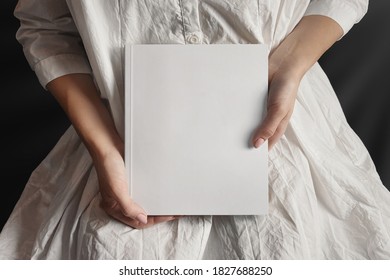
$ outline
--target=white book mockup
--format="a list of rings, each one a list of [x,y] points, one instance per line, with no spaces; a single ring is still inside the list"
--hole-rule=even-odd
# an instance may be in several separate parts
[[[257,215],[266,214],[268,209],[268,153],[267,143],[256,149],[252,147],[251,136],[262,119],[266,109],[268,78],[267,47],[260,44],[234,44],[218,45],[128,45],[125,49],[125,162],[128,174],[130,196],[150,215]]]

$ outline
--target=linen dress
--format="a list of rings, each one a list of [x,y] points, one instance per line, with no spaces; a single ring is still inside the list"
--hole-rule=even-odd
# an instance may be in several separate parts
[[[269,153],[269,214],[262,216],[203,216],[185,217],[141,230],[133,229],[109,217],[99,206],[100,200],[97,177],[90,156],[71,125],[54,148],[33,173],[0,236],[0,258],[5,259],[386,259],[390,258],[390,194],[383,185],[367,150],[348,124],[332,87],[319,65],[315,64],[306,74],[300,85],[294,111],[285,134]],[[316,14],[330,17],[340,24],[345,33],[364,16],[368,4],[367,0],[240,0],[184,0],[146,1],[126,0],[111,1],[103,0],[20,0],[14,13],[23,23],[17,34],[29,62],[43,86],[53,79],[68,73],[92,73],[102,97],[107,100],[117,129],[123,136],[123,48],[126,43],[175,44],[241,44],[264,43],[272,50],[289,34],[303,16]]]

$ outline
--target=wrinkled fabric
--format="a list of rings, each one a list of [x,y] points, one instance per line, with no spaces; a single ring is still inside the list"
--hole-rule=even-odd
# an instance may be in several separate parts
[[[269,214],[262,216],[189,216],[141,230],[132,229],[110,218],[100,207],[97,176],[88,152],[71,126],[50,153],[32,174],[23,193],[0,236],[0,259],[390,259],[390,194],[381,182],[368,152],[358,137],[349,126],[330,83],[319,65],[315,64],[306,74],[300,85],[294,111],[285,134],[269,153]],[[102,96],[107,100],[118,131],[123,134],[123,46],[128,43],[173,44],[235,44],[264,43],[272,50],[289,34],[303,16],[316,14],[330,17],[340,24],[345,33],[364,16],[368,1],[360,0],[296,0],[253,1],[215,0],[193,1],[186,0],[139,1],[71,0],[67,1],[35,0],[21,0],[14,14],[23,21],[16,38],[23,44],[26,57],[44,87],[54,78],[71,73],[92,73]]]

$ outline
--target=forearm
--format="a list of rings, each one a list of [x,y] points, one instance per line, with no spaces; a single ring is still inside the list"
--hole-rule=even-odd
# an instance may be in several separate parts
[[[342,35],[343,31],[339,24],[333,20],[324,16],[315,15],[303,17],[302,19],[295,28],[275,50],[271,54],[269,60],[269,80],[271,80],[276,72],[288,73],[290,77],[301,79],[306,72]]]
[[[70,74],[58,78],[50,82],[47,86],[48,90],[51,92],[65,112],[89,151],[94,160],[101,158],[114,150],[118,150],[123,154],[123,143],[115,128],[112,118],[100,98],[91,76],[87,74]]]

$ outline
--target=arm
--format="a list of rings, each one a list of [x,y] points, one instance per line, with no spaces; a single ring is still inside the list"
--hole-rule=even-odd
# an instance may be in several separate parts
[[[367,11],[368,7],[368,0],[312,0],[309,5],[304,16],[294,29],[269,56],[269,95],[267,107],[267,114],[264,120],[255,131],[252,138],[252,143],[256,148],[268,140],[270,150],[285,131],[293,111],[296,96],[299,85],[302,78],[308,69],[321,57],[323,53],[352,28],[352,26],[360,21]]]
[[[97,172],[99,183],[99,187],[102,197],[102,208],[112,217],[132,227],[139,228],[152,225],[156,223],[172,220],[173,217],[148,217],[142,208],[132,201],[128,193],[128,189],[126,171],[123,159],[123,143],[115,128],[113,121],[106,108],[99,97],[96,88],[90,75],[86,74],[70,74],[55,79],[47,84],[47,88],[54,96],[66,113],[87,148],[93,160]]]
[[[252,139],[254,147],[259,147],[266,140],[268,140],[270,150],[274,146],[278,139],[284,134],[293,110],[296,96],[300,81],[308,69],[319,59],[322,54],[342,36],[343,31],[339,24],[328,17],[317,15],[303,17],[296,27],[269,56],[269,94],[267,108],[267,115],[254,134]]]
[[[127,181],[123,158],[123,143],[116,130],[111,116],[99,97],[97,90],[90,74],[91,70],[78,32],[65,1],[39,0],[19,0],[14,12],[15,17],[19,19],[21,24],[16,37],[23,46],[24,53],[31,67],[35,72],[43,87],[51,92],[64,110],[90,153],[98,176],[100,193],[102,197],[102,207],[112,217],[133,227],[142,227],[172,219],[173,217],[147,217],[143,209],[132,201],[128,193]]]

